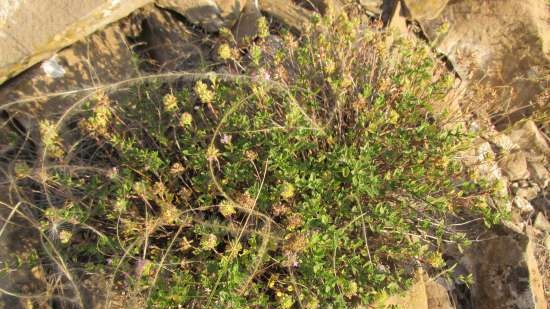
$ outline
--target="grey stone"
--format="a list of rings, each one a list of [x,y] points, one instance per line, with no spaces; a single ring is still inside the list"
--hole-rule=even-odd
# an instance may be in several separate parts
[[[114,24],[88,37],[84,40],[78,42],[56,54],[56,62],[63,67],[64,75],[58,78],[53,78],[39,66],[35,66],[27,70],[0,88],[0,102],[24,102],[7,107],[7,111],[24,126],[26,130],[32,130],[38,120],[44,119],[55,120],[83,96],[90,93],[85,91],[69,96],[58,96],[44,97],[44,94],[60,93],[69,90],[87,88],[97,84],[106,84],[121,81],[137,75],[136,67],[132,62],[132,52],[124,40],[127,34],[123,28],[123,24]]]
[[[508,176],[510,181],[515,181],[529,178],[530,174],[527,166],[527,162],[526,158],[525,153],[521,151],[518,151],[513,153],[508,154],[499,160],[499,165],[502,171]]]
[[[428,20],[436,18],[443,10],[446,6],[449,0],[403,0],[402,2],[406,9],[408,16],[413,19]]]
[[[539,162],[529,162],[528,164],[531,175],[534,181],[536,181],[542,188],[546,188],[549,185],[550,181],[550,173],[543,163]]]
[[[461,0],[449,1],[439,14],[438,9],[445,1],[405,0],[410,9],[412,18],[418,21],[423,31],[436,49],[447,56],[453,67],[462,80],[470,85],[470,90],[461,103],[463,107],[474,110],[481,115],[485,109],[489,113],[482,118],[492,118],[501,127],[510,121],[514,122],[532,111],[531,104],[537,104],[544,108],[544,100],[539,104],[540,95],[548,88],[547,74],[550,63],[550,25],[547,20],[548,13],[547,2],[543,0],[501,0],[497,1],[485,0]],[[502,112],[504,117],[490,116],[494,112]]]
[[[542,212],[539,212],[534,222],[534,227],[544,232],[549,233],[550,233],[550,223],[547,218],[546,218]]]
[[[287,26],[296,32],[301,31],[309,21],[312,14],[313,13],[288,1],[284,0],[258,0],[259,5],[262,11],[273,17],[283,24]]]
[[[172,10],[186,17],[191,23],[199,25],[209,32],[217,31],[224,24],[221,16],[221,12],[216,1],[214,0],[157,0],[156,4],[163,8]]]
[[[359,0],[360,3],[370,14],[375,15],[380,15],[382,12],[384,1],[382,0]]]
[[[452,302],[449,296],[449,292],[446,283],[442,280],[426,279],[426,290],[428,307],[426,308],[433,309],[456,309]]]
[[[0,6],[0,53],[0,84],[33,65],[54,55],[57,51],[82,39],[97,30],[127,15],[150,2],[152,0],[89,0],[85,1],[77,0],[10,0],[6,6],[4,0]]]
[[[532,120],[526,120],[523,124],[519,125],[510,132],[510,139],[515,143],[519,145],[522,149],[535,152],[546,156],[550,156],[550,147],[546,139]]]
[[[256,1],[249,1],[246,5],[234,27],[233,28],[233,33],[238,45],[242,46],[242,45],[246,44],[247,38],[252,39],[257,36],[258,28],[258,21],[262,15],[259,7]]]
[[[534,248],[531,239],[524,234],[508,230],[503,233],[488,235],[484,241],[475,244],[467,250],[461,262],[474,277],[474,284],[471,288],[473,308],[480,309],[546,309],[547,304],[544,297],[543,282],[534,254]]]
[[[491,137],[491,142],[497,146],[500,151],[505,152],[511,152],[520,149],[520,147],[507,135],[503,133],[499,133],[494,136]]]
[[[518,188],[516,192],[516,195],[521,197],[529,201],[535,199],[538,195],[540,191],[540,189],[536,184],[532,184],[534,185],[528,187],[522,188]]]
[[[518,196],[516,196],[513,201],[514,205],[519,209],[522,214],[530,214],[534,212],[534,208],[530,203],[529,201],[522,197]]]

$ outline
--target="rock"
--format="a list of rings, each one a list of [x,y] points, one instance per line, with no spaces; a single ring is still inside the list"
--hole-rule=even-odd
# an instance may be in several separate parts
[[[462,156],[463,162],[468,166],[472,166],[478,164],[487,160],[495,157],[495,154],[492,149],[489,143],[478,138],[477,142],[474,142],[474,146],[469,148]]]
[[[500,151],[507,153],[520,149],[519,145],[518,145],[507,135],[503,133],[499,133],[492,137],[491,138],[491,142],[497,146]]]
[[[150,67],[142,68],[154,72],[163,71],[180,71],[188,69],[191,67],[196,67],[203,63],[209,51],[207,47],[200,45],[201,37],[190,31],[186,25],[172,14],[165,10],[159,9],[154,6],[137,14],[136,19],[141,20],[137,23],[143,26],[136,40],[140,41],[139,49],[136,48],[142,60],[148,59]]]
[[[255,6],[257,6],[257,0],[217,0],[216,2],[219,9],[221,18],[225,27],[231,28],[236,23],[240,16],[242,11],[246,8],[247,3],[251,3]]]
[[[22,102],[8,107],[7,111],[23,126],[25,130],[30,130],[39,119],[56,119],[81,98],[90,93],[85,91],[77,92],[72,96],[52,96],[52,94],[77,89],[89,88],[99,84],[105,84],[117,82],[137,75],[136,67],[132,61],[132,52],[124,41],[127,34],[123,23],[110,25],[104,30],[76,43],[56,54],[56,61],[65,71],[64,76],[57,78],[50,77],[40,66],[35,66],[14,78],[0,88],[0,102],[10,103],[16,101]]]
[[[432,309],[456,309],[452,302],[449,296],[449,292],[445,285],[445,283],[440,280],[435,280],[426,278],[426,282],[427,304],[427,308]]]
[[[62,77],[53,78],[38,66],[33,67],[14,78],[0,88],[0,102],[21,102],[8,108],[8,112],[22,124],[26,130],[32,130],[38,120],[47,119],[54,121],[83,96],[89,95],[95,86],[116,83],[138,76],[144,70],[152,72],[182,70],[197,66],[208,52],[208,48],[191,43],[200,41],[198,37],[189,31],[185,24],[166,11],[151,5],[138,10],[129,17],[107,27],[103,30],[95,33],[56,54],[56,62],[65,72]],[[70,91],[73,95],[61,96],[52,94]],[[140,55],[141,64],[135,63],[133,59],[136,55]],[[78,89],[89,89],[90,91],[78,91]],[[139,47],[130,48],[131,43]]]
[[[467,250],[461,262],[474,277],[474,283],[471,289],[473,308],[480,309],[547,309],[544,297],[543,283],[534,254],[534,249],[529,237],[523,234],[507,230],[488,237],[483,241],[475,244]]]
[[[518,196],[516,196],[513,201],[514,205],[519,209],[522,214],[530,214],[534,212],[534,208],[530,203],[529,201],[522,197]]]
[[[499,165],[502,170],[508,177],[510,181],[515,181],[529,178],[530,174],[527,165],[527,160],[524,152],[518,151],[513,153],[507,154],[499,161]]]
[[[390,296],[372,308],[382,308],[387,309],[397,307],[403,309],[456,309],[452,304],[446,284],[441,280],[429,278],[423,271],[419,271],[416,276],[415,284],[407,290],[400,294]]]
[[[522,188],[518,188],[515,194],[529,201],[535,199],[540,191],[540,189],[536,184],[532,184],[534,185],[528,187]]]
[[[534,181],[536,181],[543,189],[547,187],[550,183],[550,173],[543,163],[539,162],[529,162],[528,165],[531,175]]]
[[[223,25],[223,21],[221,18],[221,12],[216,1],[214,0],[157,0],[156,3],[160,7],[174,11],[182,15],[190,21],[191,23],[199,25],[209,32],[214,32],[220,29]]]
[[[546,156],[550,156],[550,147],[546,139],[532,120],[527,120],[521,125],[517,128],[513,129],[510,133],[510,139],[515,143],[525,150],[533,150],[537,153],[542,154]]]
[[[539,212],[534,222],[534,227],[544,232],[549,233],[550,233],[550,223],[547,218],[546,218],[542,212]]]
[[[426,292],[425,277],[423,273],[419,272],[416,277],[415,282],[411,287],[402,293],[397,295],[393,295],[389,297],[383,301],[379,304],[374,306],[374,308],[381,308],[388,309],[392,308],[411,309],[430,309],[428,306],[428,298]]]
[[[49,58],[64,47],[68,46],[113,22],[127,15],[150,2],[152,0],[89,0],[85,1],[77,0],[8,0],[9,6],[0,8],[0,38],[2,42],[0,46],[0,84],[24,70],[41,61]]]
[[[300,32],[309,21],[312,14],[311,12],[294,4],[291,2],[284,0],[258,0],[261,11],[267,14],[272,16],[280,22],[285,25],[289,27],[296,32]]]
[[[209,32],[214,32],[220,29],[222,26],[231,28],[235,23],[248,2],[257,2],[254,0],[246,1],[248,0],[155,0],[158,6],[174,11],[182,15],[190,22],[194,24],[199,25]]]
[[[417,20],[429,20],[437,17],[443,10],[446,6],[449,0],[403,0],[402,2],[407,11],[406,15],[411,18]]]
[[[250,0],[246,5],[242,13],[237,22],[233,28],[233,33],[238,45],[242,46],[246,44],[247,38],[254,38],[257,36],[258,28],[258,21],[262,15],[258,6],[257,1]]]
[[[338,14],[342,12],[343,6],[340,0],[303,0],[298,2],[303,6],[310,10],[320,13],[322,15],[331,15]]]
[[[389,23],[388,28],[395,34],[399,36],[406,36],[410,34],[409,30],[408,29],[407,22],[406,18],[402,16],[403,14],[403,9],[401,3],[397,3],[397,5]],[[438,114],[442,114],[442,110],[437,110],[436,113]],[[438,105],[433,107],[435,108],[433,109],[441,107]],[[445,108],[441,108],[439,109],[443,109]]]
[[[461,102],[463,106],[482,113],[480,106],[486,106],[488,115],[494,112],[503,113],[506,118],[493,116],[493,120],[501,127],[510,121],[516,121],[532,111],[531,102],[536,102],[545,89],[548,89],[546,76],[550,65],[550,28],[547,16],[548,9],[544,0],[502,0],[498,1],[476,0],[463,0],[449,1],[440,13],[437,12],[445,0],[405,0],[410,9],[412,18],[417,20],[426,36],[439,51],[446,56],[461,79],[470,85],[471,92]]]
[[[373,15],[381,15],[384,3],[384,1],[382,0],[359,0],[360,4],[367,10],[367,12]]]

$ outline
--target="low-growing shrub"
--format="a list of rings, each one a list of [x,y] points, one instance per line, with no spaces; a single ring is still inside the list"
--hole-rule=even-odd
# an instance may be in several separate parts
[[[456,158],[470,140],[464,130],[444,128],[432,111],[432,105],[444,99],[452,84],[452,78],[424,45],[405,39],[396,39],[378,27],[344,16],[316,18],[300,38],[284,32],[279,36],[269,36],[264,23],[260,37],[247,48],[248,54],[236,48],[227,32],[219,50],[218,72],[172,74],[163,78],[145,78],[128,89],[97,94],[77,117],[70,145],[56,133],[55,125],[46,121],[41,124],[46,156],[40,191],[46,201],[41,218],[42,228],[68,262],[67,269],[84,269],[84,273],[104,273],[111,281],[107,294],[117,285],[133,296],[145,299],[149,308],[359,308],[409,285],[417,268],[440,272],[448,266],[442,256],[443,243],[465,244],[469,240],[446,223],[460,221],[459,214],[480,215],[490,224],[498,220],[499,213],[484,202],[493,191],[491,182],[471,181]]]

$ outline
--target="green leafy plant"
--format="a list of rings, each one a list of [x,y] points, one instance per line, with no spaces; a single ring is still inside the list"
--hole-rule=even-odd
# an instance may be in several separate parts
[[[328,308],[346,308],[373,303],[383,294],[394,293],[409,285],[418,267],[437,272],[448,266],[442,256],[443,244],[464,244],[468,240],[446,223],[459,221],[462,216],[483,216],[489,224],[497,222],[501,212],[484,202],[494,191],[492,182],[470,180],[455,156],[467,147],[470,137],[461,128],[446,129],[431,108],[448,93],[453,80],[423,44],[396,38],[376,27],[345,16],[316,18],[299,39],[284,30],[279,39],[269,36],[264,23],[261,37],[248,48],[250,54],[237,59],[230,39],[219,48],[220,66],[238,74],[205,73],[183,74],[177,79],[144,80],[129,91],[98,95],[78,118],[79,142],[64,150],[50,123],[44,123],[45,141],[50,147],[49,161],[82,168],[52,168],[42,194],[57,197],[43,217],[45,231],[62,222],[84,227],[64,236],[61,248],[74,264],[93,263],[111,278],[111,286],[120,281],[135,295],[140,295],[151,308]]]

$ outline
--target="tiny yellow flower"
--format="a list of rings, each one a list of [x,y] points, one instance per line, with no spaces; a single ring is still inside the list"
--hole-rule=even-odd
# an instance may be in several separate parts
[[[218,49],[218,55],[220,59],[224,60],[228,60],[232,59],[232,55],[233,53],[231,48],[227,43],[220,45]]]
[[[170,173],[173,175],[178,175],[184,172],[185,170],[185,168],[181,163],[177,162],[173,164],[170,169]]]
[[[389,123],[393,124],[397,124],[398,121],[400,117],[399,113],[397,112],[393,109],[391,109],[389,113]]]
[[[56,128],[56,127],[53,123],[48,120],[41,120],[39,124],[39,130],[43,141],[45,145],[52,145],[56,143],[58,139],[58,134]]]
[[[174,205],[170,204],[164,204],[162,208],[162,218],[165,224],[172,224],[176,222],[179,218],[181,215],[181,213]]]
[[[262,16],[262,17],[259,18],[257,22],[258,36],[260,38],[267,38],[269,35],[269,26],[268,22],[266,18]]]
[[[212,234],[208,234],[203,236],[200,243],[201,248],[205,250],[214,250],[218,243],[218,240],[216,235]]]
[[[219,150],[214,146],[209,146],[206,152],[207,159],[210,160],[217,160],[217,159],[219,155]]]
[[[122,198],[118,198],[115,203],[114,205],[115,211],[120,212],[122,212],[126,210],[128,204],[128,200]]]
[[[227,218],[236,213],[235,207],[234,206],[232,202],[225,200],[219,206],[219,210],[222,215]]]
[[[172,94],[168,94],[164,96],[163,101],[164,106],[167,112],[173,112],[177,110],[178,108],[178,101],[176,97]]]
[[[283,185],[283,190],[282,188],[281,196],[285,199],[289,199],[293,197],[295,193],[295,189],[293,185],[289,183],[285,182]]]
[[[61,230],[59,234],[59,238],[61,242],[61,243],[65,244],[69,243],[72,237],[72,232],[65,230]]]
[[[193,120],[193,118],[191,114],[187,112],[184,112],[180,117],[180,126],[185,127],[189,126],[192,124]]]
[[[212,103],[214,100],[214,92],[209,89],[208,85],[201,81],[198,81],[195,85],[194,90],[197,95],[202,103],[207,104]]]
[[[257,159],[258,158],[258,154],[255,151],[251,150],[246,150],[245,152],[245,156],[248,160],[253,161]]]

